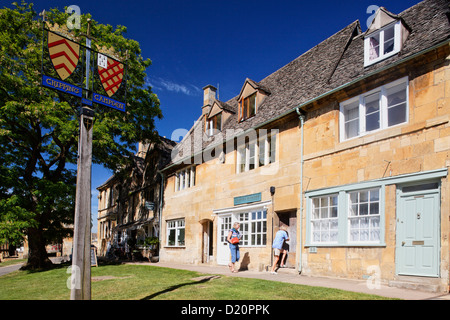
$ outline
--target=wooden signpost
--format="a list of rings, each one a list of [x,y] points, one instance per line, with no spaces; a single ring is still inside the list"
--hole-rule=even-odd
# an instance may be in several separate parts
[[[71,284],[71,300],[91,300],[91,265],[97,266],[97,259],[95,249],[91,247],[91,183],[92,149],[94,114],[92,107],[94,103],[125,112],[126,103],[113,98],[119,90],[126,93],[126,89],[121,85],[125,82],[125,74],[126,66],[123,62],[91,49],[90,19],[88,19],[87,34],[82,34],[86,39],[86,45],[84,46],[71,39],[69,31],[58,32],[53,30],[47,30],[47,51],[45,51],[44,40],[42,47],[42,86],[80,98],[81,105],[80,112],[80,124],[78,152],[73,245]],[[97,75],[102,85],[101,92],[107,95],[100,94],[90,87],[91,69],[91,53],[98,53],[92,57],[97,63]],[[52,75],[44,74],[44,60],[50,60],[54,67],[46,69]],[[43,15],[43,32],[45,35],[45,10]],[[85,80],[85,86],[84,91],[80,84],[83,82],[83,75]],[[77,81],[70,80],[77,77]],[[85,76],[80,70],[85,71]],[[85,65],[81,65],[84,59]],[[44,59],[44,50],[46,54]]]
[[[91,267],[90,263],[91,241],[91,183],[92,149],[93,125],[94,114],[93,110],[84,105],[81,110],[80,125],[80,131],[78,151],[76,195],[74,231],[74,251],[72,265],[72,269],[76,269],[80,278],[81,288],[72,288],[71,293],[71,300],[91,300]],[[88,29],[86,37],[86,89],[89,90],[90,54],[91,41],[90,36],[90,20],[88,20]],[[86,98],[89,96],[86,91]]]
[[[76,193],[75,214],[74,228],[72,268],[78,271],[74,275],[80,277],[81,288],[72,287],[71,292],[71,300],[91,300],[91,275],[90,264],[91,230],[91,175],[92,153],[93,113],[91,109],[83,107],[81,116],[79,149],[77,175]]]

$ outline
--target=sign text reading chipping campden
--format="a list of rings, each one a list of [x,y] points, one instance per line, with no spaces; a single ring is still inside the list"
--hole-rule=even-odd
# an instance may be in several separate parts
[[[75,86],[60,80],[54,79],[54,78],[43,75],[42,80],[42,82],[43,86],[58,90],[78,97],[82,97],[82,88]]]
[[[125,103],[115,100],[99,94],[95,93],[93,95],[93,101],[100,104],[116,109],[120,111],[125,112]]]

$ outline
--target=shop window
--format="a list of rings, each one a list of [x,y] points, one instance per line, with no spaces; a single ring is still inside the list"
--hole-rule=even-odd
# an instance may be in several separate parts
[[[265,246],[267,243],[267,211],[263,210],[259,211],[255,211],[238,214],[238,221],[240,224],[240,232],[242,236],[241,240],[240,245],[245,246]]]

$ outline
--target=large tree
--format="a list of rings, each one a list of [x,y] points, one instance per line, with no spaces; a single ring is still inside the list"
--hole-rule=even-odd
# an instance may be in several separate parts
[[[0,242],[18,243],[26,236],[30,251],[27,268],[46,268],[50,263],[44,245],[70,235],[74,217],[76,172],[73,168],[77,161],[79,126],[79,101],[68,95],[44,88],[40,85],[43,41],[42,21],[33,9],[33,5],[23,2],[12,9],[8,8],[0,9]],[[99,47],[111,47],[124,57],[127,52],[127,113],[105,107],[95,106],[93,141],[93,162],[114,170],[125,168],[140,141],[156,141],[157,135],[153,119],[162,117],[158,98],[145,83],[146,69],[151,65],[151,61],[142,57],[139,43],[124,37],[127,27],[104,25],[91,19],[90,32]],[[65,25],[70,15],[52,8],[46,15],[49,24]],[[92,18],[88,13],[81,16],[81,29],[73,29],[75,37],[87,32],[87,20]]]

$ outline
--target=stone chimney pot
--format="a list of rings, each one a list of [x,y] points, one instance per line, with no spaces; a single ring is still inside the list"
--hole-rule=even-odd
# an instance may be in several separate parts
[[[216,97],[216,94],[217,88],[211,85],[207,85],[207,86],[203,88],[204,92],[204,100],[202,110],[202,114],[206,114],[209,112],[212,105]]]

